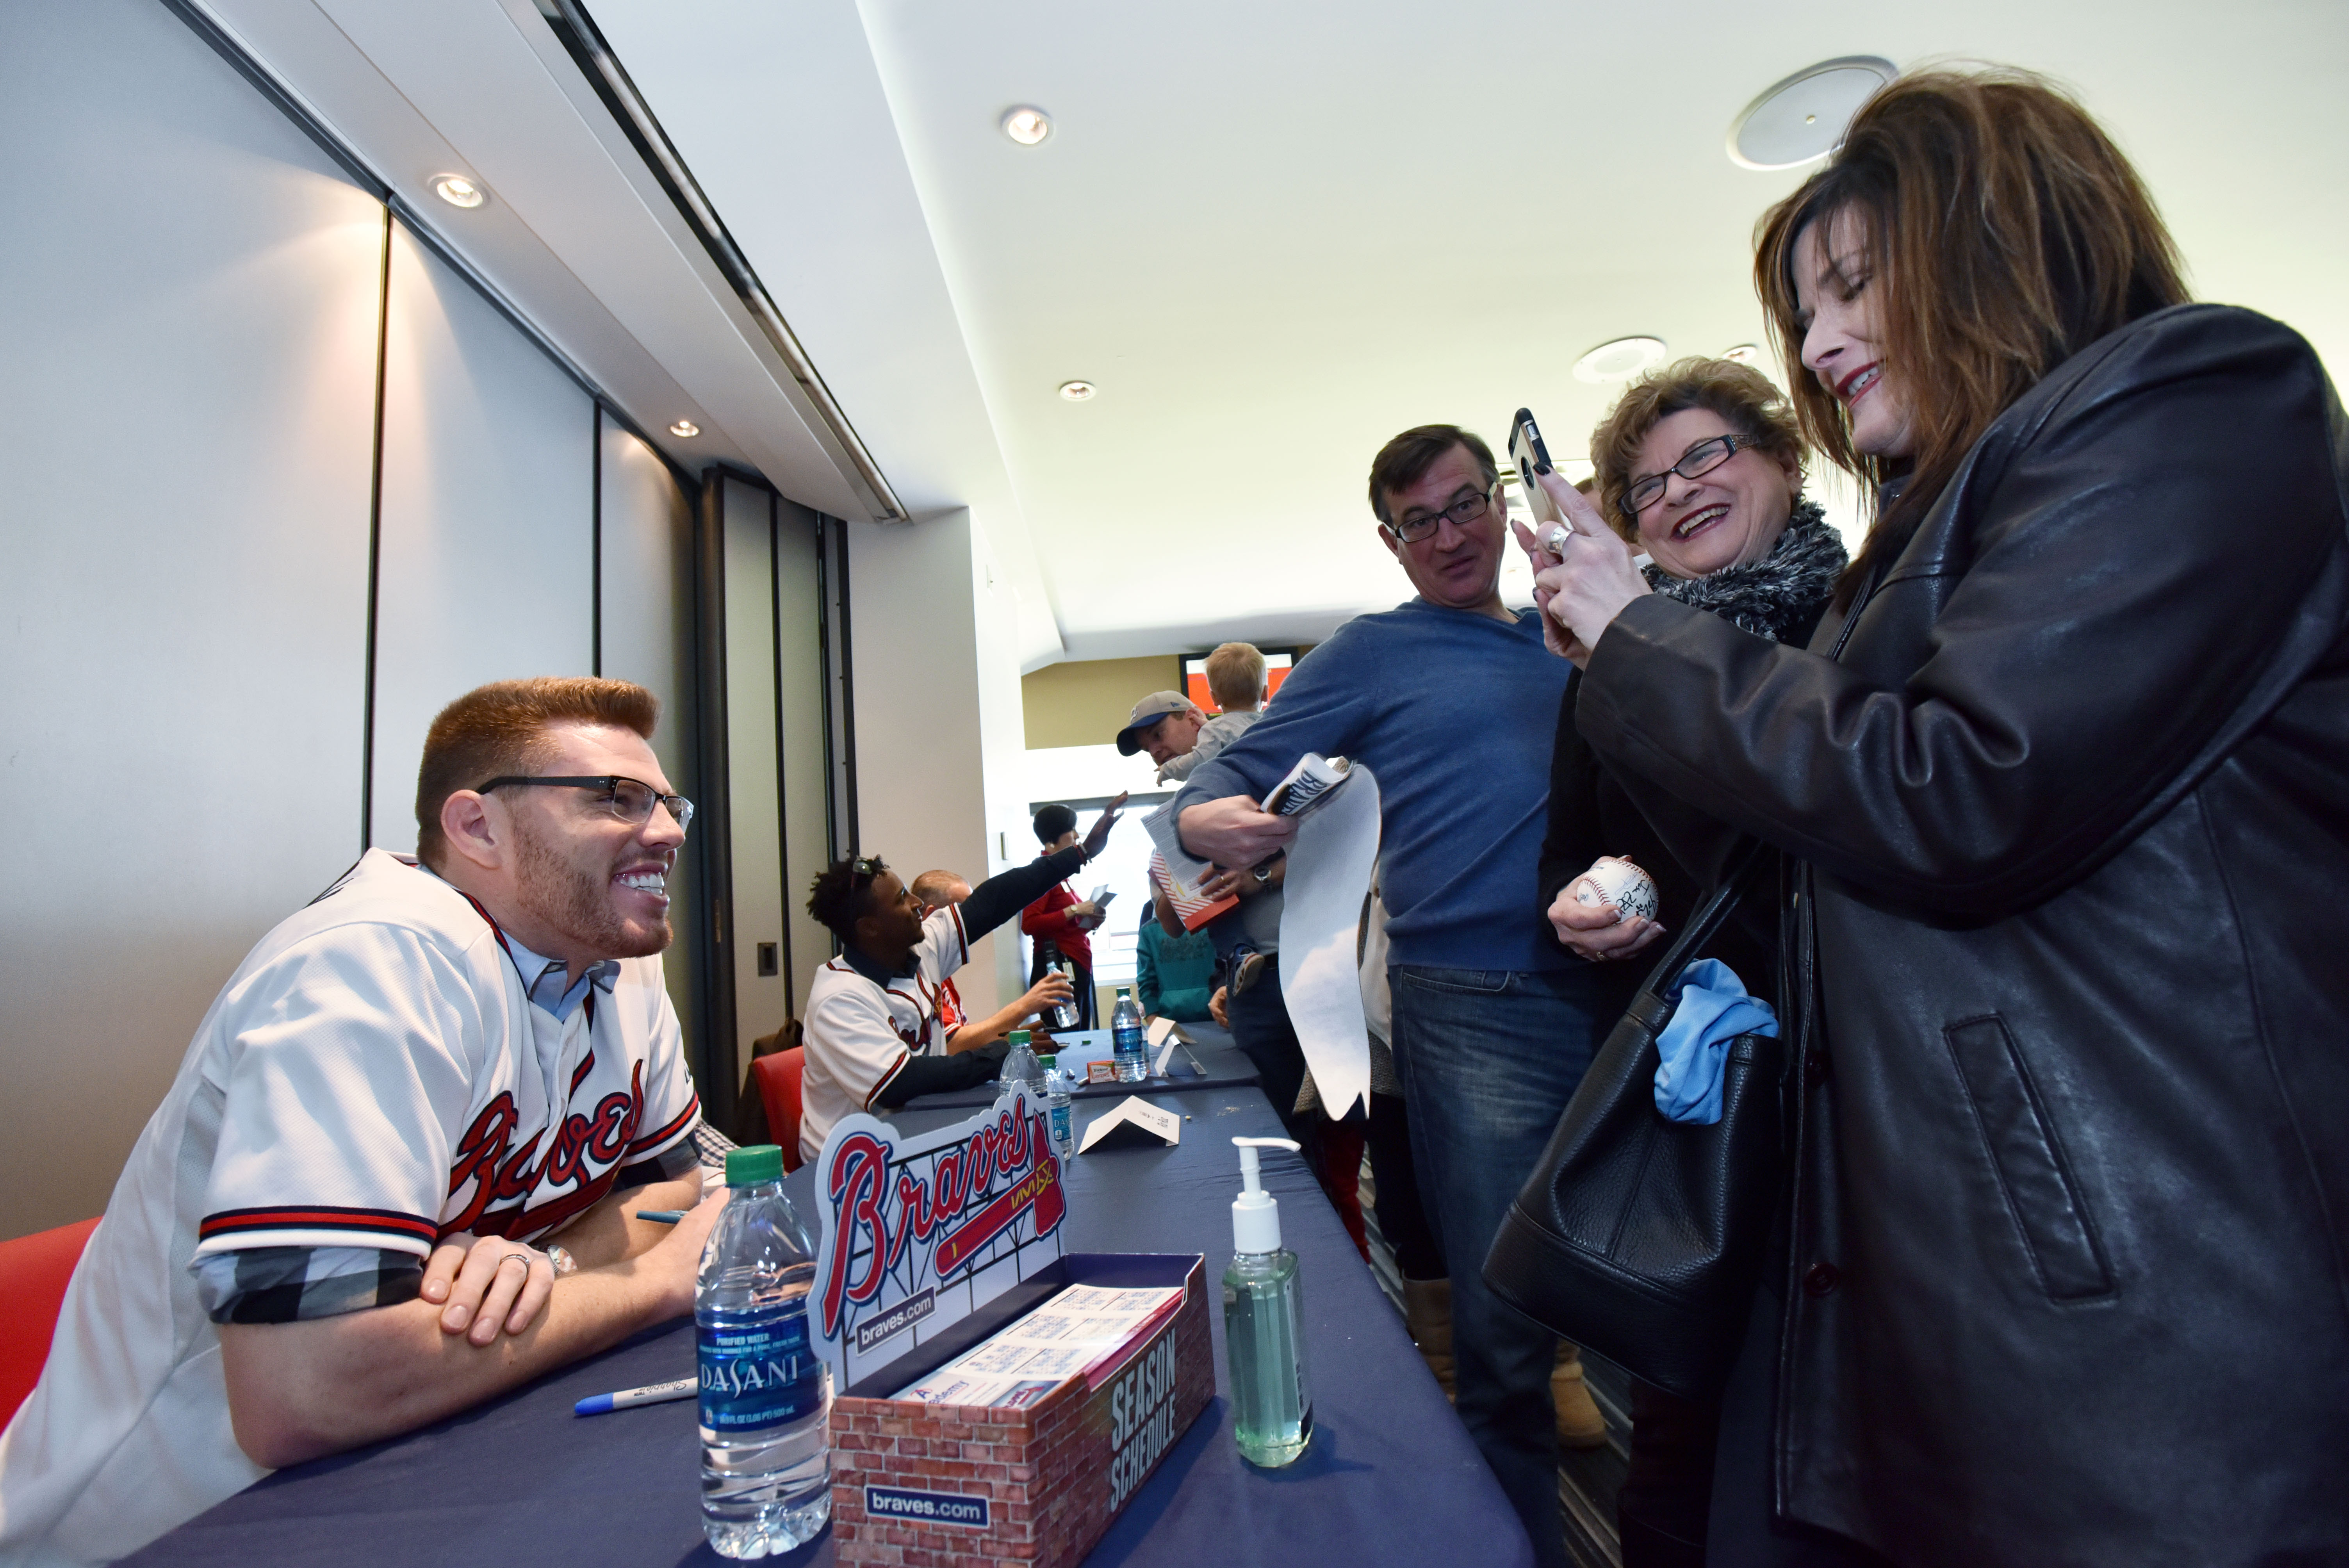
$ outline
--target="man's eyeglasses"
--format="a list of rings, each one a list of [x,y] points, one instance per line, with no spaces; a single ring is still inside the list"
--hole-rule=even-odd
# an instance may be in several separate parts
[[[500,776],[474,788],[481,794],[506,786],[538,786],[572,788],[597,791],[597,804],[621,820],[638,826],[648,820],[656,804],[665,806],[681,831],[688,830],[694,813],[694,804],[679,795],[663,793],[642,781],[622,776]]]
[[[1729,459],[1737,450],[1759,447],[1758,438],[1742,434],[1727,434],[1702,441],[1685,452],[1680,460],[1665,471],[1636,479],[1625,490],[1621,505],[1626,513],[1634,517],[1663,496],[1667,488],[1669,476],[1675,474],[1691,481],[1714,469]]]
[[[1390,525],[1397,539],[1405,543],[1414,543],[1432,535],[1447,517],[1458,527],[1465,528],[1485,515],[1490,503],[1491,490],[1463,497],[1441,511],[1407,518]]]

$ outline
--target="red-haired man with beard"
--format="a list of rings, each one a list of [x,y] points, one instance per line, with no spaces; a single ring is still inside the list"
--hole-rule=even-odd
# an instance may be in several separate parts
[[[649,748],[658,704],[644,688],[608,679],[537,679],[485,686],[448,707],[430,727],[419,775],[418,859],[371,850],[326,893],[263,938],[217,998],[137,1147],[69,1286],[43,1379],[0,1439],[0,1555],[76,1563],[117,1558],[279,1468],[419,1428],[692,1308],[695,1268],[717,1204],[702,1204],[694,1137],[700,1117],[657,956],[670,940],[667,883],[691,815]],[[636,1208],[692,1210],[674,1227],[629,1219]]]

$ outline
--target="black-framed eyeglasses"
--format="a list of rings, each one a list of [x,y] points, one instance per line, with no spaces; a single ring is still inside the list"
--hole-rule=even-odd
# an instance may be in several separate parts
[[[1415,543],[1434,532],[1444,519],[1449,518],[1457,527],[1465,528],[1485,514],[1491,500],[1492,488],[1484,491],[1463,497],[1440,511],[1405,519],[1390,525],[1393,532],[1402,543]]]
[[[476,793],[484,793],[506,786],[540,786],[572,788],[599,791],[596,803],[625,822],[638,826],[648,820],[656,804],[665,806],[681,831],[688,830],[695,810],[693,803],[679,795],[665,793],[642,781],[623,776],[501,776],[475,787]]]
[[[1628,515],[1635,516],[1662,497],[1667,488],[1669,477],[1674,474],[1691,481],[1719,467],[1737,451],[1760,446],[1757,437],[1732,432],[1697,443],[1667,470],[1636,479],[1626,490],[1620,505]]]

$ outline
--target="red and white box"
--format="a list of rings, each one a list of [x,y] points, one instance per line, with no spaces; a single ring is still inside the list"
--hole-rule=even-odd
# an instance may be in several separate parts
[[[839,1563],[904,1568],[980,1568],[1003,1562],[1057,1568],[1080,1562],[1211,1399],[1215,1386],[1204,1258],[1195,1255],[1071,1254],[1061,1260],[1069,1283],[1117,1287],[1183,1285],[1184,1299],[1172,1315],[1106,1368],[1070,1380],[1037,1404],[1022,1408],[942,1406],[887,1397],[1002,1328],[1044,1298],[1021,1289],[973,1314],[968,1333],[943,1336],[833,1401],[833,1531]]]
[[[846,1117],[832,1130],[815,1170],[822,1233],[809,1307],[813,1346],[833,1372],[833,1532],[839,1563],[901,1568],[956,1568],[1008,1563],[1058,1568],[1084,1557],[1214,1396],[1206,1261],[1199,1254],[1061,1253],[1067,1196],[1045,1109],[1019,1086],[966,1122],[905,1139],[869,1115]],[[1074,1286],[1182,1291],[1123,1344],[1057,1387],[1035,1381],[1004,1404],[941,1404],[897,1396]]]

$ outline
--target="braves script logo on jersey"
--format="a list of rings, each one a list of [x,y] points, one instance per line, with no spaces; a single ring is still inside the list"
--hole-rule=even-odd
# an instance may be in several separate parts
[[[441,1236],[460,1233],[523,1239],[545,1231],[595,1204],[610,1189],[644,1116],[643,1064],[634,1068],[629,1089],[605,1095],[590,1116],[574,1112],[564,1117],[549,1149],[533,1163],[549,1130],[542,1128],[511,1148],[520,1119],[512,1092],[502,1092],[482,1109],[459,1142],[448,1190],[452,1198],[471,1181],[474,1190],[461,1212],[440,1226]],[[540,1188],[572,1189],[533,1208],[527,1201]],[[573,1088],[586,1078],[595,1060],[592,1053],[574,1075]]]
[[[824,1191],[833,1207],[817,1291],[821,1334],[837,1339],[846,1308],[875,1302],[889,1277],[912,1257],[907,1284],[947,1280],[1030,1215],[1039,1239],[1056,1231],[1067,1208],[1045,1111],[1019,1094],[968,1130],[968,1136],[938,1151],[914,1149],[893,1161],[894,1144],[866,1126],[837,1130],[824,1152]]]

